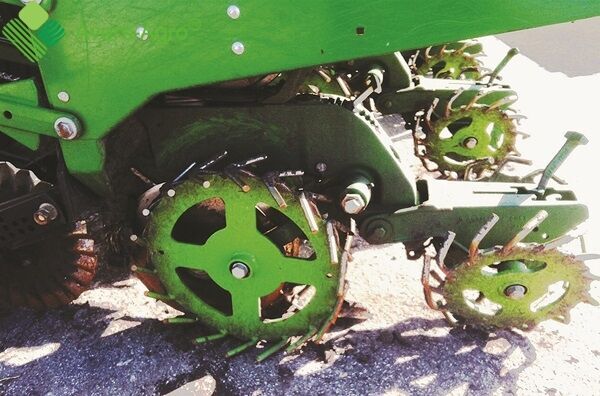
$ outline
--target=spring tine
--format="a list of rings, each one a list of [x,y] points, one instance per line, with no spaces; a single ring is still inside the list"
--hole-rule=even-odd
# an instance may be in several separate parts
[[[333,222],[327,220],[326,226],[326,230],[327,234],[329,251],[331,264],[335,265],[339,264],[338,245],[334,232],[334,227]]]
[[[306,334],[302,336],[297,340],[289,345],[285,350],[285,354],[290,354],[292,353],[301,347],[313,337],[317,333],[317,329],[316,328],[311,326]]]
[[[452,108],[454,103],[457,98],[461,96],[464,91],[464,88],[460,88],[452,98],[448,101],[445,111],[445,116],[446,118],[450,117]]]
[[[507,243],[502,250],[502,253],[505,254],[509,253],[513,248],[513,247],[524,239],[537,227],[548,217],[548,212],[544,210],[541,210],[528,222],[524,225],[522,229],[518,234],[514,236],[512,240]]]
[[[255,338],[249,341],[238,346],[228,351],[226,354],[227,357],[233,357],[256,345],[259,339]]]
[[[434,129],[433,128],[432,123],[432,117],[433,113],[439,102],[439,98],[435,98],[432,104],[428,110],[425,117],[425,122],[426,122],[429,129],[430,130]]]
[[[513,95],[511,95],[498,100],[492,104],[483,111],[488,112],[493,110],[513,103],[517,101],[517,98]]]
[[[351,248],[354,238],[357,233],[356,223],[355,219],[351,218],[350,221],[350,228],[348,233],[346,239],[344,247],[344,252],[349,252]]]
[[[259,354],[256,360],[259,363],[265,360],[285,347],[289,341],[289,338],[285,338],[283,339],[267,349],[263,352]]]
[[[446,239],[439,252],[438,251],[438,255],[437,259],[439,267],[441,268],[444,273],[447,273],[447,268],[445,265],[445,259],[450,249],[450,248],[454,242],[456,235],[456,233],[449,231]]]
[[[133,174],[145,184],[151,187],[156,185],[156,183],[154,182],[137,169],[132,167],[130,169]]]
[[[491,217],[485,225],[481,228],[472,241],[469,248],[469,262],[473,263],[478,254],[479,248],[479,244],[492,229],[496,225],[499,220],[499,216],[497,214],[493,213]]]
[[[426,303],[430,308],[434,310],[438,310],[438,304],[434,301],[432,293],[432,288],[429,281],[429,277],[431,272],[431,262],[432,258],[428,255],[424,255],[423,258],[424,258],[423,267],[421,278],[421,284],[422,282],[424,296]]]
[[[262,156],[257,156],[249,159],[245,161],[232,164],[232,166],[237,168],[241,168],[261,162],[262,162],[268,159],[268,155],[260,155]]]
[[[228,335],[227,332],[222,331],[224,332],[217,333],[212,335],[200,337],[195,339],[194,343],[199,345],[202,344],[213,341],[219,340],[224,338]]]
[[[481,92],[474,96],[472,100],[469,102],[465,108],[466,110],[470,110],[478,101],[489,94],[490,92],[485,91],[481,91]]]
[[[427,47],[425,50],[425,51],[424,55],[426,60],[428,60],[432,58],[432,55],[431,57],[430,53],[432,49],[432,47]]]
[[[305,192],[301,192],[299,196],[299,200],[300,204],[308,223],[310,229],[312,233],[317,233],[319,230],[316,218],[314,213],[306,196]]]

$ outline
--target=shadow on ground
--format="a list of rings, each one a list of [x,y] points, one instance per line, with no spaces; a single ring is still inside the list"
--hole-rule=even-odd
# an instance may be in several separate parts
[[[0,320],[0,373],[0,393],[8,395],[65,394],[164,394],[188,382],[209,374],[216,379],[218,394],[377,394],[392,390],[425,395],[446,394],[459,388],[464,393],[487,395],[499,389],[510,393],[521,371],[535,361],[535,350],[526,338],[516,333],[508,332],[490,336],[478,332],[448,331],[443,321],[420,318],[408,319],[386,329],[359,331],[338,326],[325,346],[309,346],[302,354],[291,356],[278,355],[259,366],[254,361],[257,352],[251,352],[233,359],[224,359],[224,353],[237,344],[232,339],[201,347],[194,346],[190,341],[202,331],[197,327],[164,325],[155,319],[122,315],[115,310],[82,305],[42,314],[21,309]],[[518,364],[506,364],[516,352],[523,357]]]

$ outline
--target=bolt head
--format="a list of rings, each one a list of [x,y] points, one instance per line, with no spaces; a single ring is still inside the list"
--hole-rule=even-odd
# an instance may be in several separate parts
[[[315,165],[315,167],[316,171],[320,173],[325,173],[327,170],[327,164],[323,162],[320,162]]]
[[[237,55],[241,55],[244,54],[245,50],[245,47],[243,43],[239,42],[234,42],[232,45],[232,49],[233,53]]]
[[[250,270],[248,266],[244,263],[240,262],[236,262],[231,265],[230,271],[234,278],[239,279],[243,279],[248,277],[250,272]]]
[[[365,209],[367,205],[365,201],[361,195],[355,194],[347,194],[343,199],[341,205],[345,212],[349,214],[357,214],[361,212]]]
[[[48,225],[58,217],[58,211],[55,206],[49,203],[42,203],[33,216],[34,221],[39,225],[44,226]]]
[[[239,18],[241,15],[241,11],[239,7],[235,5],[230,5],[227,10],[227,14],[230,18],[235,20]]]
[[[515,300],[519,300],[523,298],[527,293],[527,288],[521,285],[512,285],[507,287],[504,291],[504,293],[507,297]]]
[[[586,145],[589,141],[584,135],[578,132],[570,131],[565,134],[565,138],[569,141],[572,141],[580,145]]]
[[[65,91],[60,91],[57,96],[60,101],[64,103],[66,103],[70,101],[70,97],[69,93]]]
[[[464,141],[464,143],[465,147],[469,149],[473,149],[477,146],[478,142],[478,141],[476,138],[472,137],[468,138]]]
[[[65,117],[61,117],[56,120],[54,125],[55,131],[59,137],[65,140],[73,140],[79,137],[80,130],[76,122],[69,118]]]
[[[141,40],[144,41],[148,40],[149,36],[149,32],[143,27],[141,26],[136,29],[136,37]]]

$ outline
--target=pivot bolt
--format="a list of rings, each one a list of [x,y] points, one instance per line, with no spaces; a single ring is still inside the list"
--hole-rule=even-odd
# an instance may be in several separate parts
[[[504,294],[508,297],[515,300],[519,300],[523,298],[526,294],[527,292],[527,288],[521,285],[512,285],[508,287],[504,290]]]
[[[467,139],[464,142],[465,147],[469,149],[473,149],[477,146],[478,142],[479,141],[475,138],[471,137]]]
[[[357,214],[363,211],[367,207],[367,203],[361,195],[357,194],[346,194],[342,200],[341,205],[345,212],[349,214]]]
[[[250,272],[250,271],[249,267],[245,264],[241,262],[236,262],[231,265],[231,266],[230,270],[232,275],[237,279],[243,279],[248,277]]]
[[[35,222],[39,225],[43,226],[47,225],[53,221],[58,217],[58,211],[55,206],[49,203],[43,203],[34,214],[33,218]]]
[[[54,125],[55,131],[59,137],[65,140],[72,140],[76,139],[79,135],[80,129],[75,121],[69,118],[65,117],[61,117],[56,120]]]

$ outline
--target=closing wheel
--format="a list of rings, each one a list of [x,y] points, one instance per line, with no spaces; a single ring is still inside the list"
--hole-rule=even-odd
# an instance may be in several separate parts
[[[285,194],[287,207],[281,208],[260,180],[249,180],[250,192],[245,192],[232,182],[219,176],[206,176],[203,181],[190,180],[180,185],[159,201],[150,214],[144,236],[149,248],[150,261],[168,302],[175,302],[191,315],[223,334],[246,340],[282,340],[290,337],[314,334],[330,322],[339,308],[341,276],[340,264],[332,264],[325,227],[321,223],[318,232],[312,233],[299,201],[290,194]]]

